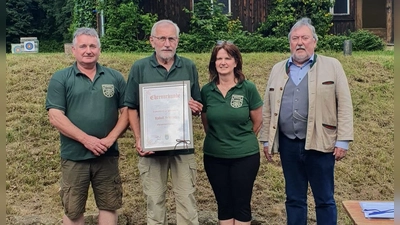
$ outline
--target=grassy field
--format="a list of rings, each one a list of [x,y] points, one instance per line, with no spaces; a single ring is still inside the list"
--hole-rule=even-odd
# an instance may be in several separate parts
[[[41,221],[41,224],[58,224],[63,213],[58,193],[59,185],[59,134],[49,123],[44,105],[48,81],[54,72],[73,63],[72,55],[58,54],[40,54],[6,55],[6,204],[7,224],[15,224],[22,221]],[[354,124],[355,138],[345,159],[337,163],[335,174],[336,184],[335,195],[339,212],[339,225],[351,224],[340,202],[344,200],[394,200],[394,50],[382,52],[353,52],[353,56],[345,56],[341,53],[325,53],[324,55],[336,57],[341,61],[348,77],[354,105]],[[269,163],[262,157],[261,166],[255,183],[252,202],[254,215],[261,224],[285,224],[284,196],[284,182],[278,156],[275,156],[275,163]],[[144,224],[146,206],[144,200],[138,174],[137,161],[132,134],[129,130],[119,140],[121,152],[120,165],[124,191],[123,207],[119,212],[126,217],[130,224]],[[275,63],[288,57],[288,54],[281,53],[243,54],[245,75],[256,84],[261,95],[263,95],[270,70]],[[205,173],[202,161],[202,144],[204,136],[200,120],[195,117],[193,122],[196,153],[198,164],[198,174],[197,193],[198,207],[201,212],[216,212],[216,205],[213,194]],[[149,54],[120,53],[116,54],[104,53],[100,58],[100,63],[119,70],[126,78],[132,62]],[[207,66],[210,54],[182,54],[195,62],[198,67],[201,87],[208,81]],[[309,224],[316,224],[311,193],[309,191]],[[174,212],[173,196],[169,190],[168,199],[169,216],[173,217]],[[96,210],[91,192],[87,205],[87,213],[94,213]]]

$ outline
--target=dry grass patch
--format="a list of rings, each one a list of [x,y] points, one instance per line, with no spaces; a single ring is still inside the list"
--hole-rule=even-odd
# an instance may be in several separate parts
[[[48,81],[55,71],[72,64],[74,60],[70,55],[61,54],[44,54],[6,55],[6,86],[7,90],[6,103],[6,198],[7,224],[14,224],[22,218],[41,219],[43,224],[58,224],[63,212],[58,194],[59,170],[59,144],[58,133],[49,123],[44,105]],[[339,59],[343,65],[348,77],[352,94],[354,109],[355,140],[346,158],[336,164],[336,199],[339,211],[339,224],[351,224],[341,205],[341,201],[350,199],[371,200],[394,200],[394,51],[370,53],[353,52],[353,56],[344,56],[339,53],[325,53]],[[259,173],[255,185],[252,205],[255,217],[265,224],[284,224],[285,220],[284,199],[284,181],[278,157],[275,155],[275,162],[269,165],[263,157]],[[119,141],[121,150],[120,166],[124,191],[124,204],[120,212],[126,216],[130,224],[144,224],[146,207],[138,175],[137,161],[132,134],[129,130]],[[204,212],[216,212],[216,204],[203,167],[202,145],[204,134],[200,119],[194,118],[193,124],[198,170],[197,197],[199,211]],[[287,58],[288,54],[276,53],[244,53],[244,72],[249,79],[255,82],[260,93],[263,96],[269,72],[273,65],[280,60]],[[118,54],[104,53],[100,58],[100,63],[118,70],[126,77],[133,62],[149,54],[122,53]],[[181,54],[194,60],[199,70],[200,84],[204,85],[208,80],[208,66],[209,54]],[[174,217],[173,195],[169,191],[168,200],[169,216]],[[96,210],[91,192],[86,211],[93,214]],[[309,223],[314,225],[315,219],[310,191]]]

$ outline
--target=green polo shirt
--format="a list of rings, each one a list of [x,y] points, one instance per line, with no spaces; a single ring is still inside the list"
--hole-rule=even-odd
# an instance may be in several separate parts
[[[96,73],[93,82],[85,75],[79,71],[75,62],[72,66],[61,70],[54,73],[49,82],[46,101],[46,109],[55,108],[63,111],[70,121],[81,130],[90,135],[100,138],[105,138],[115,126],[119,117],[119,108],[123,108],[123,102],[126,83],[121,73],[111,68],[104,67],[99,64],[96,65]],[[61,149],[61,158],[75,161],[88,159],[97,157],[80,143],[60,133]],[[111,147],[103,156],[115,156],[119,155],[117,141]]]
[[[145,83],[168,82],[189,80],[190,82],[191,97],[195,100],[201,102],[200,93],[200,89],[198,79],[198,72],[194,63],[189,59],[176,55],[175,56],[174,63],[168,72],[162,65],[157,62],[157,60],[154,52],[151,56],[136,61],[132,66],[129,73],[126,90],[124,105],[132,109],[140,111],[139,90],[139,84]],[[194,153],[194,149],[183,150],[178,150],[158,151],[149,156],[170,155],[189,154]]]
[[[257,89],[253,82],[246,80],[229,90],[224,98],[217,87],[215,82],[211,82],[202,87],[201,96],[203,103],[203,111],[206,115],[208,123],[208,128],[204,142],[203,148],[204,154],[220,158],[239,158],[255,154],[259,152],[259,144],[256,136],[253,130],[253,124],[250,118],[250,111],[261,107],[263,103]]]

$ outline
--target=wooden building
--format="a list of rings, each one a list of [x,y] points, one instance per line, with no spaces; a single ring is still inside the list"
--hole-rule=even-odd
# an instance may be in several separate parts
[[[332,34],[339,34],[344,33],[349,30],[354,31],[360,29],[369,30],[380,37],[388,43],[394,43],[394,0],[336,0],[335,8],[332,10],[333,16],[333,26],[331,30]]]
[[[333,15],[333,26],[331,30],[332,34],[341,34],[350,31],[354,31],[358,29],[366,29],[371,31],[379,36],[388,43],[394,43],[394,0],[335,0],[335,7],[330,10]],[[256,31],[260,24],[266,20],[268,16],[267,12],[268,6],[272,0],[217,0],[225,5],[224,12],[231,14],[232,18],[240,20],[245,30],[252,32]],[[182,32],[188,32],[190,24],[190,14],[184,12],[183,9],[193,10],[194,4],[199,0],[142,0],[139,5],[147,12],[157,14],[159,19],[170,19],[177,23]]]
[[[232,18],[240,20],[245,30],[252,32],[256,31],[259,25],[264,22],[267,16],[267,7],[269,0],[217,0],[225,5],[223,12],[230,13]],[[157,14],[159,19],[170,19],[180,26],[181,31],[185,32],[189,31],[190,22],[190,14],[184,12],[183,9],[193,10],[195,4],[199,0],[144,0],[140,1],[140,7],[142,7],[146,13],[148,12]]]

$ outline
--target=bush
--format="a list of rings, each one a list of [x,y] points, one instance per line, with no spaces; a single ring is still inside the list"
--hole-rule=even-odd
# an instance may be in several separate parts
[[[336,52],[343,51],[343,44],[345,40],[350,39],[346,36],[342,35],[326,35],[324,36],[319,38],[317,45],[317,50],[334,51]]]
[[[223,14],[222,9],[222,4],[214,0],[213,1],[207,0],[199,0],[194,7],[194,12],[184,8],[184,12],[191,14],[190,26],[190,30],[189,34],[181,33],[180,40],[180,51],[197,52],[197,53],[204,52],[209,52],[210,50],[215,44],[217,40],[232,40],[241,35],[244,35],[243,27],[241,23],[238,19],[231,19],[229,15]]]
[[[241,36],[237,37],[234,41],[234,43],[238,46],[242,53],[243,52],[289,52],[290,50],[288,41],[286,37],[280,38],[273,37],[269,37],[265,38],[258,34],[252,34],[254,35]]]
[[[244,33],[240,35],[230,36],[220,36],[220,38],[214,38],[212,39],[205,37],[193,34],[182,34],[180,37],[179,46],[177,50],[179,52],[190,52],[199,53],[210,52],[218,40],[226,40],[232,42],[239,47],[240,51],[244,53],[247,52],[289,52],[289,44],[287,38],[277,38],[273,37],[265,38],[258,34],[246,34]]]
[[[64,52],[64,44],[56,41],[57,40],[40,40],[39,43],[39,52],[42,53],[51,53],[60,52]]]
[[[354,32],[350,32],[345,35],[325,35],[324,37],[320,38],[317,45],[319,50],[338,51],[343,51],[343,45],[345,40],[351,40],[352,44],[352,51],[370,51],[383,50],[385,45],[382,39],[377,36],[371,32],[366,30],[358,30]]]
[[[300,1],[286,0],[273,0],[269,8],[268,17],[266,21],[260,25],[257,32],[265,36],[283,37],[287,36],[291,28],[299,18],[306,17],[310,18],[319,36],[324,36],[328,33],[332,25],[332,20],[333,16],[330,12],[330,8],[333,7],[333,0],[321,0],[317,1],[313,0],[304,0]]]
[[[102,6],[104,9],[107,22],[105,25],[105,36],[101,38],[102,44],[102,48],[107,51],[120,51],[124,52],[135,51],[143,51],[148,49],[141,49],[145,46],[141,43],[147,39],[153,24],[158,20],[157,15],[149,14],[143,14],[136,1],[129,1],[125,0],[125,3],[118,4],[115,2]]]
[[[217,40],[228,40],[236,44],[243,53],[248,52],[290,52],[289,43],[287,37],[264,37],[259,34],[242,33],[238,35],[221,37],[220,39],[216,38],[211,39],[206,37],[193,34],[181,34],[178,51],[181,52],[192,52],[197,53],[206,52],[210,52]],[[316,51],[333,51],[338,52],[343,51],[343,45],[345,40],[352,40],[352,47],[353,51],[367,51],[384,50],[384,43],[379,37],[368,31],[363,30],[359,30],[355,32],[350,32],[346,35],[326,35],[319,38]]]
[[[349,37],[352,41],[352,46],[354,51],[368,51],[383,50],[385,46],[384,41],[371,32],[366,30],[358,30],[358,31],[351,33],[350,33]]]

